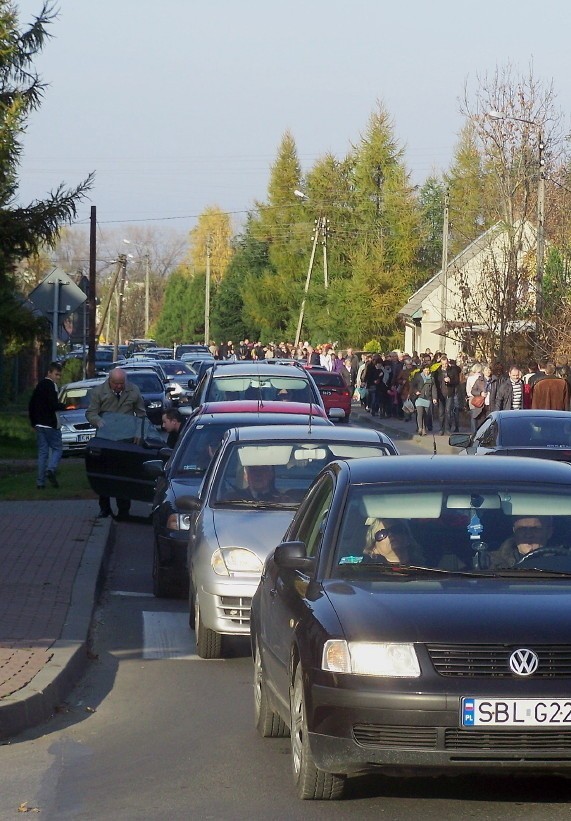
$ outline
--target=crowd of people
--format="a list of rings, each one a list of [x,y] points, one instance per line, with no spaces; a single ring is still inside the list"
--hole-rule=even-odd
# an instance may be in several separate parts
[[[571,397],[571,368],[566,358],[555,361],[531,362],[527,365],[478,362],[460,353],[454,360],[441,351],[409,354],[397,351],[356,355],[353,349],[338,350],[330,343],[313,346],[307,342],[296,346],[287,342],[265,345],[244,339],[235,347],[231,341],[210,347],[215,358],[263,360],[278,358],[289,358],[340,373],[346,384],[372,416],[393,417],[416,422],[418,435],[424,435],[438,426],[438,433],[458,432],[461,412],[469,413],[472,431],[477,430],[493,410],[532,408],[569,410]]]

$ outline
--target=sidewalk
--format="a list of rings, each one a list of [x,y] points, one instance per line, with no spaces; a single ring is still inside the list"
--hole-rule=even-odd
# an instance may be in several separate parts
[[[421,437],[416,432],[416,423],[414,418],[407,422],[397,418],[389,418],[373,417],[357,403],[352,403],[351,421],[365,427],[374,427],[380,429],[390,437],[395,439],[395,443],[398,448],[398,440],[406,439],[430,454],[445,455],[458,454],[459,449],[448,444],[449,435],[442,436],[438,434],[438,423],[433,432]],[[470,433],[470,420],[468,414],[461,413],[459,431],[463,433]]]
[[[97,520],[98,502],[69,500],[44,502],[0,502],[0,515],[3,526],[0,531],[0,738],[5,739],[48,719],[65,699],[71,688],[80,676],[88,659],[88,639],[92,614],[108,551],[111,519]]]

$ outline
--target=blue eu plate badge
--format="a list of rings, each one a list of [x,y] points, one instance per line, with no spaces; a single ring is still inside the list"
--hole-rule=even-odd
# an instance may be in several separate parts
[[[472,698],[464,698],[462,706],[462,726],[474,726],[474,718],[475,700]]]

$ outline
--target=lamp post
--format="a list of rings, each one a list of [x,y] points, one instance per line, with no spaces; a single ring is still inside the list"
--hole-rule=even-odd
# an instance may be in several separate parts
[[[538,165],[537,215],[536,256],[536,273],[535,277],[536,311],[535,346],[536,354],[539,350],[539,341],[544,304],[543,295],[544,251],[545,246],[544,225],[545,200],[544,145],[541,125],[533,120],[505,114],[495,110],[490,110],[487,115],[493,119],[512,120],[527,124],[536,129],[538,144]]]

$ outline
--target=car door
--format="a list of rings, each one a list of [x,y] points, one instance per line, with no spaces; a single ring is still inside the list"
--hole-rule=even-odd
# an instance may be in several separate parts
[[[498,425],[497,421],[494,417],[490,417],[477,432],[474,441],[475,451],[476,455],[486,455],[495,451],[497,446],[498,434]]]
[[[279,697],[287,700],[289,689],[289,671],[290,653],[296,624],[304,618],[306,606],[305,595],[311,576],[299,571],[279,568],[270,560],[262,577],[261,616],[261,631],[264,662],[269,680],[273,681]],[[334,491],[333,478],[328,472],[312,489],[306,500],[302,505],[287,536],[290,541],[303,541],[306,546],[306,555],[311,558],[317,557],[325,529]]]

